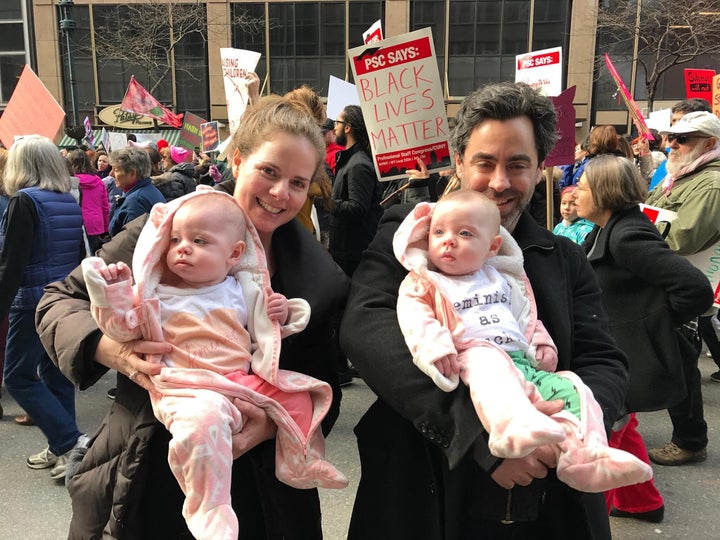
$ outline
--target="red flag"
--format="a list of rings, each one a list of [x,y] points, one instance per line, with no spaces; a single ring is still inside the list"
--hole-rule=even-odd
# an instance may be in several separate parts
[[[124,111],[154,118],[176,128],[181,128],[183,114],[176,114],[171,111],[158,102],[146,89],[141,86],[132,75],[128,87],[120,107]]]

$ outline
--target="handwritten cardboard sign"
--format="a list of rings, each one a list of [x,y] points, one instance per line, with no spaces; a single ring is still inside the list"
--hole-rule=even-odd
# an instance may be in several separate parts
[[[715,70],[709,69],[700,69],[686,68],[684,71],[686,94],[686,99],[696,98],[700,98],[712,103],[712,99],[713,91],[712,82],[715,75]]]
[[[220,50],[227,109],[230,134],[234,133],[239,125],[240,119],[245,110],[248,100],[248,73],[254,71],[260,58],[260,53],[241,49],[227,48],[221,48]]]
[[[714,307],[720,307],[720,241],[709,248],[695,254],[683,256],[690,262],[704,273],[709,281],[714,293]],[[672,228],[672,222],[677,216],[676,212],[661,208],[642,204],[640,204],[641,210],[650,220],[654,225],[663,222],[669,223]]]
[[[378,178],[382,181],[405,177],[405,170],[418,168],[416,158],[422,159],[430,171],[446,169],[451,166],[446,112],[432,37],[430,29],[423,29],[352,49],[348,53],[364,118],[368,131]]]
[[[179,140],[178,145],[191,150],[201,145],[201,125],[207,122],[207,120],[191,112],[186,112],[183,121],[183,126],[181,135]]]
[[[720,118],[720,75],[713,76],[712,85],[712,105],[713,113]]]
[[[217,151],[219,143],[219,126],[217,121],[212,121],[204,123],[200,125],[202,144],[202,152],[207,153]]]

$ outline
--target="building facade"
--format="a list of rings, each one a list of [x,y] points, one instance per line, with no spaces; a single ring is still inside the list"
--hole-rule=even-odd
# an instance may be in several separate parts
[[[179,112],[189,111],[209,120],[227,121],[219,48],[232,47],[257,51],[262,54],[257,71],[263,81],[263,92],[283,93],[304,83],[326,97],[329,75],[353,81],[345,51],[362,43],[362,32],[380,18],[387,37],[426,27],[431,27],[449,115],[453,115],[463,97],[484,83],[515,79],[515,54],[561,45],[564,59],[564,87],[576,85],[575,104],[579,137],[595,124],[610,123],[620,126],[627,124],[627,113],[612,96],[614,92],[601,77],[596,81],[595,59],[598,0],[346,0],[245,2],[232,0],[137,0],[131,3],[102,0],[2,0],[0,23],[13,31],[0,33],[0,108],[5,101],[12,82],[9,78],[23,56],[70,115],[74,92],[79,119],[89,116],[96,125],[101,111],[121,101],[131,73],[161,101]],[[75,27],[68,37],[59,30],[61,2],[71,3]],[[655,109],[685,97],[672,86],[659,95]],[[68,78],[68,48],[74,65],[74,85]],[[181,19],[189,11],[196,26],[182,26]],[[19,41],[18,20],[25,20],[24,42]],[[630,76],[628,66],[620,65],[621,75]],[[12,48],[23,42],[24,50]]]

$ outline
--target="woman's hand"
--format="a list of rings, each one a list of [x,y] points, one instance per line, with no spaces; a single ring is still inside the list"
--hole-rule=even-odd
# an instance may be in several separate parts
[[[171,351],[171,345],[167,343],[144,341],[133,341],[125,343],[119,343],[104,335],[97,345],[95,356],[95,361],[119,372],[124,374],[134,382],[149,391],[154,391],[154,387],[149,377],[160,373],[162,365],[144,360],[144,355],[161,355]]]
[[[277,431],[277,426],[267,415],[263,409],[251,403],[238,399],[234,399],[233,403],[239,410],[243,418],[243,426],[241,432],[232,436],[232,449],[233,459],[236,459],[259,444],[267,440],[274,438]]]

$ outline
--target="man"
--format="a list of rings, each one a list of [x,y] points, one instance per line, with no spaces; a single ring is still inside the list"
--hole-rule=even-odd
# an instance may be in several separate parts
[[[334,131],[336,143],[347,148],[337,154],[336,175],[332,190],[332,196],[334,207],[331,212],[330,225],[329,251],[336,263],[345,271],[348,276],[352,276],[359,263],[361,254],[367,247],[374,235],[382,212],[380,205],[382,190],[377,178],[372,160],[369,139],[360,107],[355,105],[349,105],[343,110],[335,121]]]
[[[701,111],[712,112],[710,105],[706,100],[699,98],[691,98],[676,103],[671,109],[671,120],[670,125],[672,126],[683,116],[688,113]],[[667,172],[667,161],[663,161],[657,168],[653,174],[649,188],[651,191],[661,182],[665,179]],[[663,146],[667,149],[667,143]],[[663,143],[667,142],[663,138]]]
[[[426,538],[450,540],[465,538],[610,539],[610,530],[603,496],[577,493],[557,480],[553,470],[557,460],[553,448],[543,446],[525,458],[500,460],[489,454],[486,437],[465,387],[446,394],[415,367],[398,325],[396,307],[398,288],[406,273],[392,252],[392,236],[411,207],[399,204],[388,210],[355,275],[341,331],[341,345],[378,398],[355,428],[363,470],[349,531],[350,540],[378,538]],[[523,249],[525,269],[534,289],[539,315],[560,351],[558,370],[573,370],[590,386],[603,411],[607,430],[620,414],[628,384],[627,360],[610,337],[595,276],[580,247],[541,228],[525,210],[543,171],[543,161],[555,142],[555,112],[550,101],[522,83],[504,83],[485,87],[465,98],[451,142],[455,151],[456,172],[464,188],[484,192],[499,208],[503,223]],[[543,402],[537,407],[547,415],[559,411],[562,402]]]
[[[670,148],[667,163],[668,178],[650,193],[646,204],[678,212],[670,228],[666,240],[671,249],[682,255],[691,255],[707,249],[720,240],[720,120],[710,112],[701,111],[688,113],[681,117],[665,132]],[[683,358],[683,363],[687,396],[680,404],[668,410],[673,426],[672,440],[661,448],[649,450],[649,457],[655,463],[662,465],[681,465],[691,462],[703,462],[707,456],[707,425],[704,419],[700,375],[697,357],[700,351],[700,343],[697,339],[697,350]],[[713,332],[709,316],[699,318]]]

